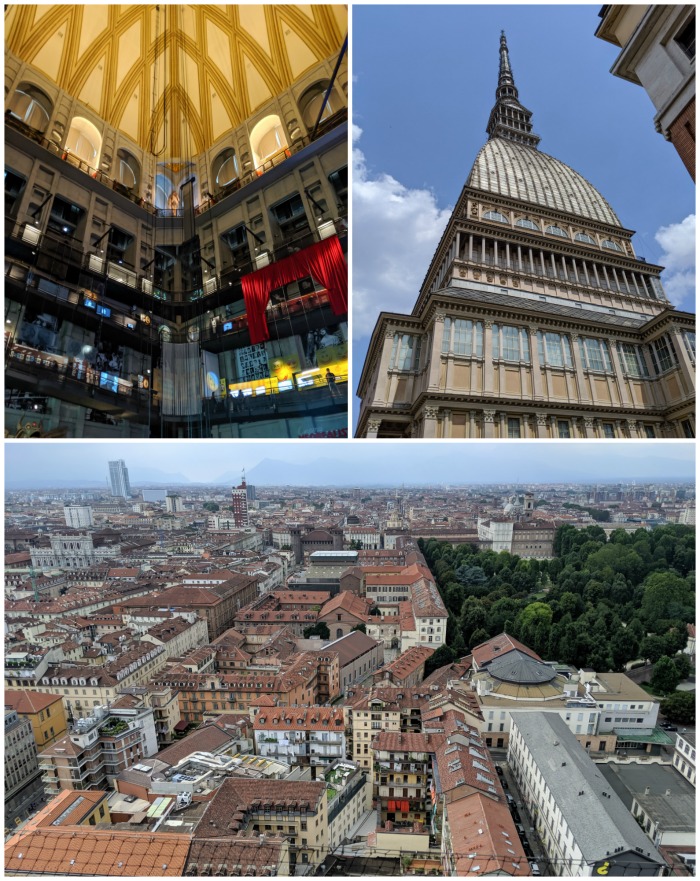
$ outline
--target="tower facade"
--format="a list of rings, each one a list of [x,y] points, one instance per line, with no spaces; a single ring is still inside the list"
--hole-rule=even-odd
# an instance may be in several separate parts
[[[116,496],[129,499],[131,495],[131,490],[129,481],[128,470],[125,464],[124,460],[109,461],[109,473],[112,496]]]
[[[78,529],[88,527],[92,527],[94,524],[92,507],[88,506],[66,505],[64,508],[64,514],[66,525],[72,528]]]
[[[249,527],[247,486],[244,478],[239,486],[232,488],[232,507],[234,523],[236,527]]]
[[[540,151],[530,112],[519,100],[504,33],[500,38],[498,87],[487,127],[489,138],[476,159],[409,315],[382,312],[375,327],[357,390],[362,402],[357,433],[358,437],[495,438],[596,438],[693,437],[695,432],[694,400],[695,316],[675,310],[665,296],[660,279],[662,268],[636,256],[632,243],[633,230],[625,229],[607,201],[584,177],[560,161]]]

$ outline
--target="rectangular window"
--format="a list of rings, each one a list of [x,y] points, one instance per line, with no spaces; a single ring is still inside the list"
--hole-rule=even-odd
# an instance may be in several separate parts
[[[537,337],[540,362],[555,367],[572,367],[572,360],[570,342],[568,336],[552,333],[544,333],[538,332]]]
[[[395,334],[390,363],[390,369],[394,369],[402,371],[407,371],[413,369],[417,369],[420,356],[420,338],[407,334],[400,335]]]
[[[589,370],[612,371],[612,366],[607,345],[605,341],[589,338],[580,341],[584,365],[586,365]]]
[[[451,319],[447,316],[444,321],[443,336],[442,342],[442,346],[441,350],[443,354],[447,354],[450,349],[451,323]]]
[[[510,418],[509,416],[507,426],[509,438],[520,438],[521,434],[520,419],[516,417],[517,418]]]
[[[559,438],[571,438],[570,427],[570,423],[566,420],[558,420],[557,424],[558,428],[558,434]]]
[[[603,423],[602,427],[603,429],[603,436],[606,438],[615,438],[615,434],[614,427],[611,423]]]
[[[695,16],[692,17],[674,39],[689,59],[694,61],[695,57]]]
[[[655,428],[651,425],[644,425],[645,436],[648,438],[656,438]]]
[[[626,375],[640,377],[647,377],[648,373],[645,361],[640,347],[632,344],[622,343],[618,343],[618,353],[623,371]]]
[[[472,355],[472,350],[473,322],[466,320],[458,319],[454,321],[454,340],[453,349],[455,354],[464,355]]]
[[[688,355],[692,363],[695,364],[696,348],[695,333],[688,331],[682,331],[682,338]]]
[[[655,371],[658,375],[674,367],[678,362],[672,341],[665,335],[650,343],[650,351]]]
[[[694,438],[695,434],[692,425],[690,421],[686,419],[681,422],[682,429],[685,437],[688,438]]]

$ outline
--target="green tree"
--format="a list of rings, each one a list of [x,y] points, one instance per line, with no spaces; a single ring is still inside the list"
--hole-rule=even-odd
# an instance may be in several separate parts
[[[672,657],[679,674],[681,682],[689,677],[692,669],[692,666],[688,657],[686,654],[679,654]]]
[[[639,649],[641,657],[648,660],[651,664],[655,664],[666,652],[666,642],[664,637],[654,634],[643,638]]]
[[[435,671],[449,664],[454,660],[455,656],[453,649],[449,646],[445,644],[437,649],[431,657],[429,657],[425,663],[424,676],[426,678]]]
[[[326,622],[317,622],[315,625],[305,628],[303,632],[304,638],[309,638],[315,636],[319,636],[323,639],[327,640],[330,639],[330,632]]]
[[[202,508],[212,513],[216,513],[220,510],[220,506],[216,503],[211,501],[203,502]]]
[[[352,631],[358,631],[366,634],[366,625],[365,623],[361,623],[352,628]]]
[[[471,635],[469,642],[469,646],[470,650],[484,642],[486,642],[489,638],[489,634],[485,629],[481,628],[477,628]]]
[[[352,550],[362,550],[362,544],[361,540],[354,539],[350,541],[349,545],[349,549]]]
[[[664,622],[680,620],[686,622],[694,620],[694,593],[686,580],[671,572],[656,572],[649,575],[644,582],[644,593],[641,606],[642,617],[655,632],[660,632],[665,626]]]
[[[665,655],[663,655],[654,666],[652,677],[650,683],[655,692],[663,694],[674,692],[681,680],[681,678],[678,668],[672,659]]]
[[[660,710],[663,715],[672,722],[677,723],[691,725],[695,725],[695,711],[696,697],[694,692],[679,691],[673,693],[663,700],[660,705]]]

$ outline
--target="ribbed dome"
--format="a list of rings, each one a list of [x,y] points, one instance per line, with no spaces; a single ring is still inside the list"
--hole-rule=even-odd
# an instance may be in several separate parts
[[[542,684],[550,681],[556,677],[556,671],[551,667],[530,657],[522,652],[515,650],[489,664],[488,671],[491,676],[502,681],[520,684]]]
[[[478,155],[467,181],[469,187],[584,218],[620,227],[621,223],[607,201],[585,178],[562,162],[533,148],[497,137],[488,141]]]

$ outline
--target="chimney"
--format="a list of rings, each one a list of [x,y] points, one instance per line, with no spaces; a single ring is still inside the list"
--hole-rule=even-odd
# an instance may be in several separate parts
[[[644,792],[645,795],[649,795],[650,793],[650,787],[648,786],[646,786]]]

